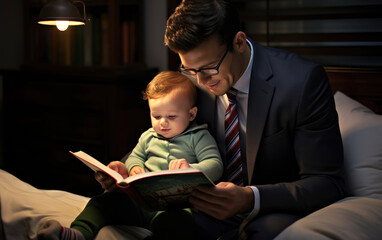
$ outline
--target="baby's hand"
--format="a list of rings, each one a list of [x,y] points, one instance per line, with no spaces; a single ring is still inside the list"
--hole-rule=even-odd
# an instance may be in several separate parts
[[[117,189],[118,189],[116,185],[116,181],[112,178],[106,174],[102,172],[96,172],[95,175],[95,179],[101,184],[102,188],[108,192],[111,192]],[[123,178],[126,178],[128,176],[127,173],[126,165],[119,161],[114,161],[110,163],[109,163],[108,167],[121,174]]]
[[[169,165],[169,169],[171,170],[178,169],[183,169],[190,168],[190,166],[188,162],[187,163],[186,159],[174,159],[176,160],[172,160]]]
[[[123,163],[119,161],[113,161],[108,164],[108,167],[119,173],[123,178],[127,178],[128,176],[127,169],[124,163]]]
[[[145,173],[145,171],[142,167],[138,166],[134,166],[131,170],[129,176],[132,176],[138,174]]]

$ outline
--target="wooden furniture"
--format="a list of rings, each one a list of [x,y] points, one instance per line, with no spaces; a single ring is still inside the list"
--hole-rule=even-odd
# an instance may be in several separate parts
[[[382,68],[371,68],[337,67],[325,67],[333,92],[340,91],[359,102],[366,106],[378,114],[382,114]]]
[[[50,189],[59,189],[90,196],[102,192],[100,186],[94,179],[93,173],[79,161],[67,152],[70,151],[84,150],[106,164],[114,160],[119,160],[134,147],[141,133],[150,126],[147,103],[142,98],[142,93],[148,82],[156,75],[156,70],[122,68],[118,69],[83,68],[51,68],[39,69],[33,68],[14,71],[3,72],[4,92],[4,145],[5,164],[4,169],[15,175],[21,179],[39,188]]]

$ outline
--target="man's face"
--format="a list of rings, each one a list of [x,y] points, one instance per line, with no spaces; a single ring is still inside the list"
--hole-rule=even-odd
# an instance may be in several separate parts
[[[217,66],[219,62],[222,58],[227,50],[227,46],[221,44],[217,36],[212,36],[201,44],[195,48],[189,51],[185,52],[179,52],[179,56],[184,68],[190,68],[194,69],[209,68]],[[237,80],[237,78],[235,79],[233,72],[234,66],[232,62],[233,58],[233,52],[229,51],[222,61],[217,75],[209,76],[204,75],[203,73],[199,72],[194,77],[199,85],[208,88],[210,92],[218,96],[223,95],[232,87]]]

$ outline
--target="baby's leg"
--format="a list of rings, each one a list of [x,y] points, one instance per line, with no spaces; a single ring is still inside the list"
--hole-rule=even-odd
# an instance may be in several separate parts
[[[79,230],[70,228],[63,227],[60,223],[54,220],[50,220],[46,222],[38,229],[37,234],[37,236],[38,240],[85,240],[84,236],[82,234]]]

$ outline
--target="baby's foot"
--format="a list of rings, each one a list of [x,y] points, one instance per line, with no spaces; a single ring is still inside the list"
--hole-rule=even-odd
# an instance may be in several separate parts
[[[62,227],[60,223],[54,220],[50,220],[46,222],[37,230],[37,236],[38,240],[60,240],[61,227]]]
[[[50,220],[46,222],[38,229],[37,234],[37,236],[38,240],[85,240],[81,232],[75,229],[68,228],[64,227],[58,222],[54,220]]]

